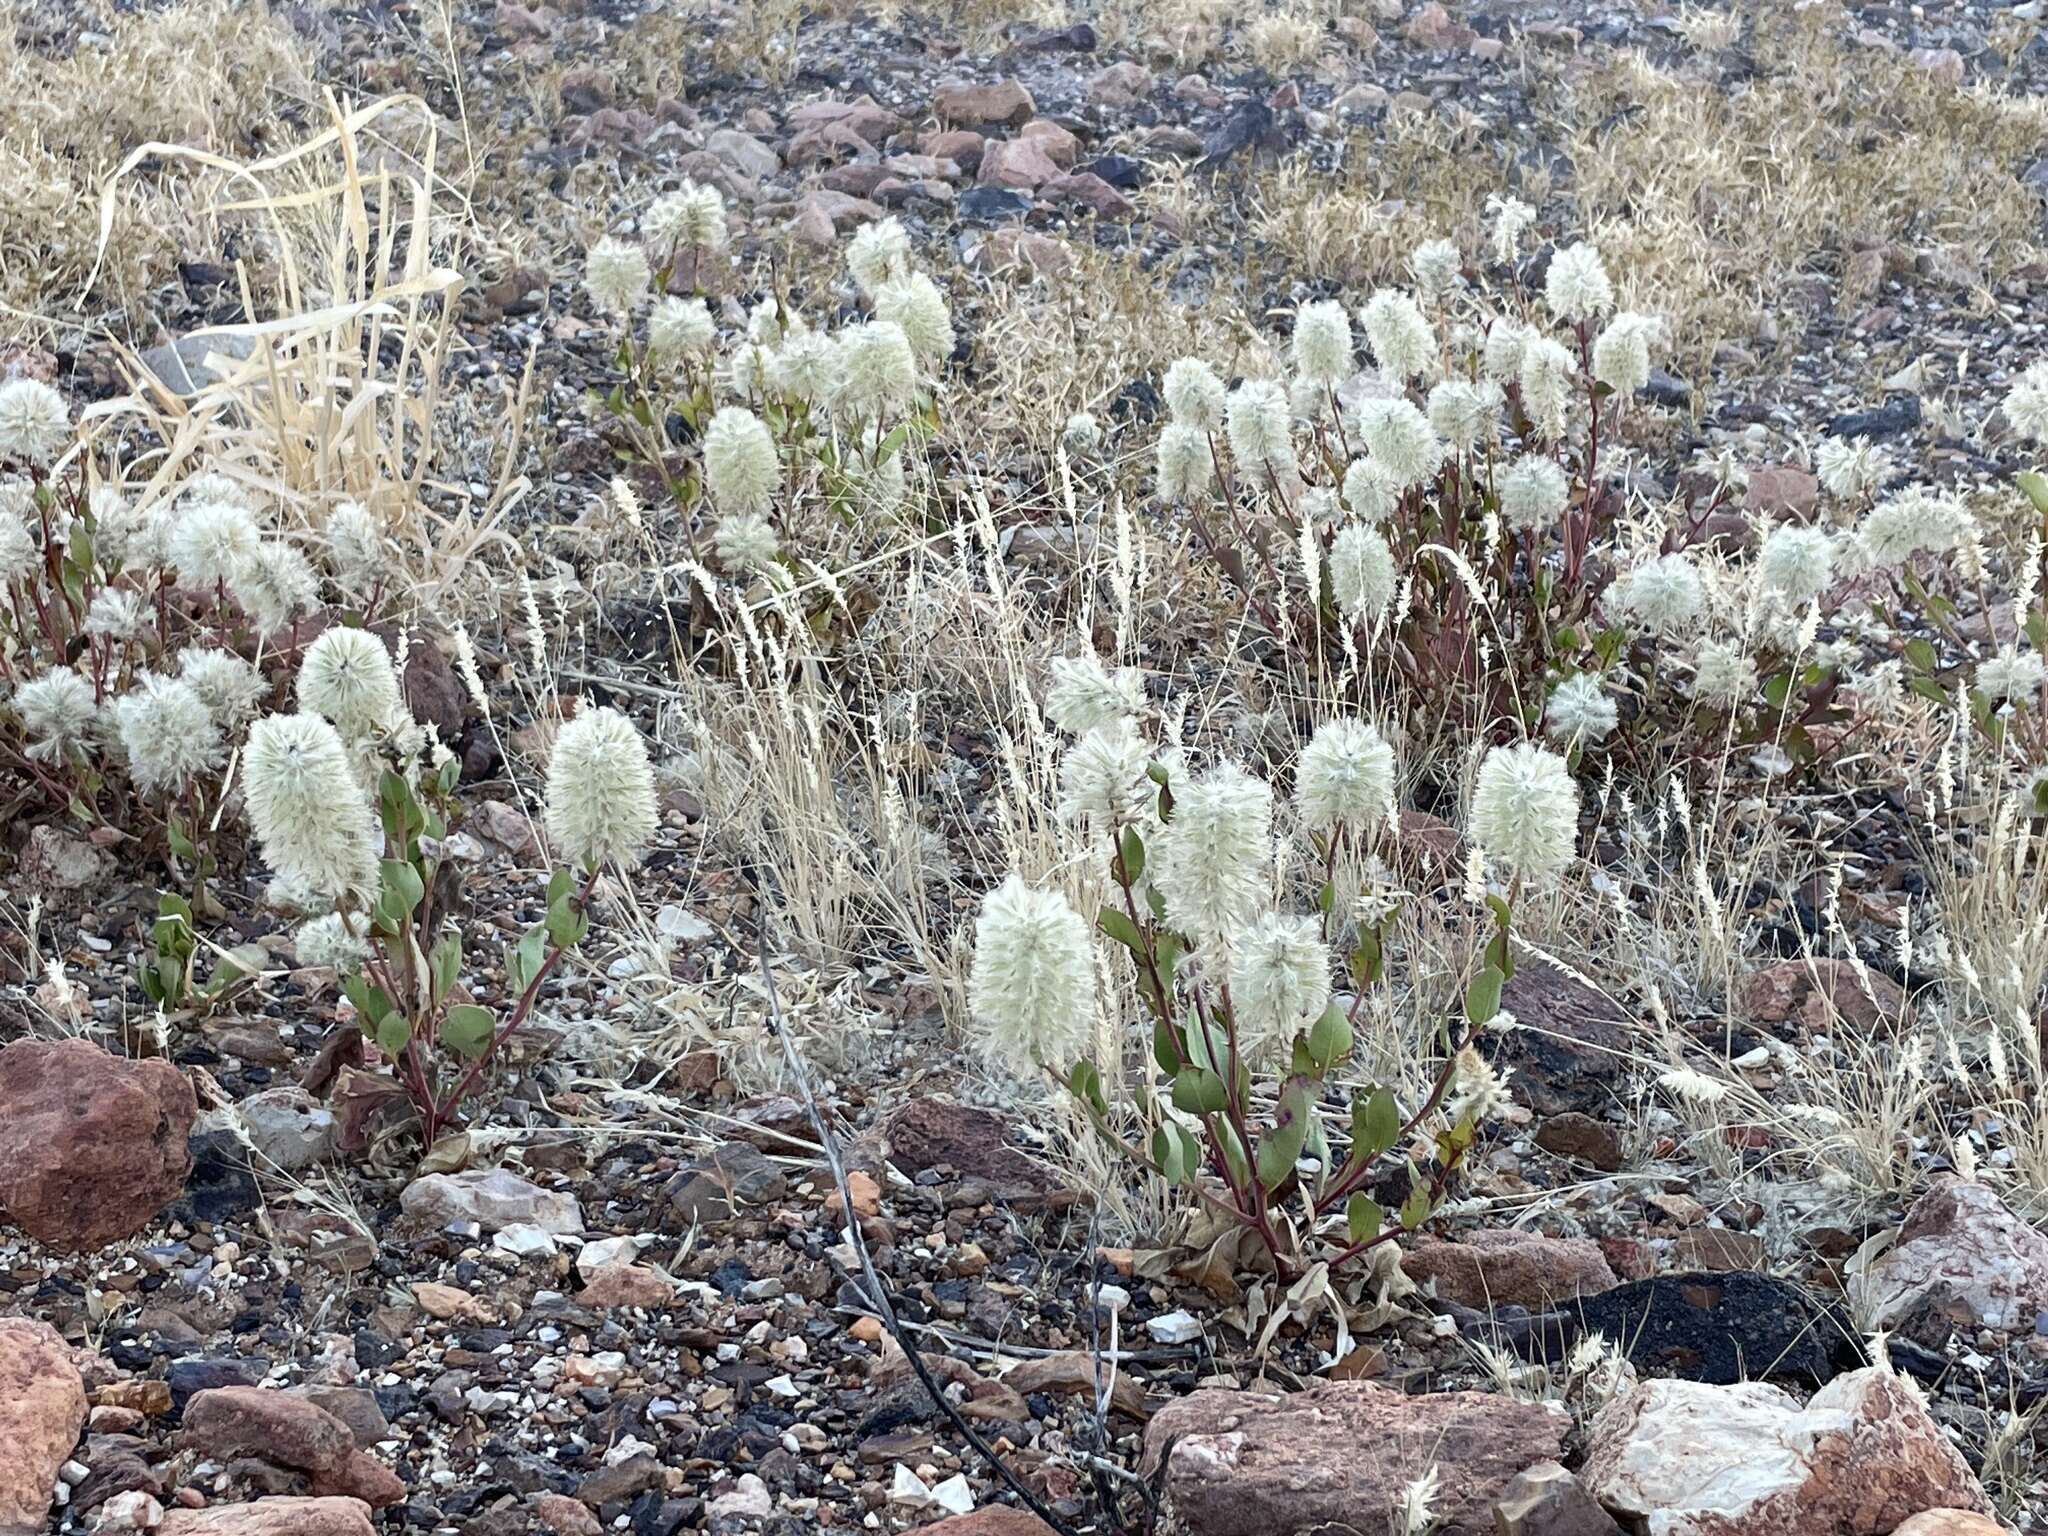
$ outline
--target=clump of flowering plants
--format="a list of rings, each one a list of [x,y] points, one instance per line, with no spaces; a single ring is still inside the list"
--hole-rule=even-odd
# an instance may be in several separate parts
[[[1520,246],[1533,215],[1524,204],[1496,199],[1488,250],[1469,254],[1445,239],[1426,242],[1411,255],[1411,286],[1378,288],[1352,310],[1333,298],[1297,310],[1284,378],[1247,378],[1231,388],[1199,357],[1175,361],[1161,381],[1169,418],[1157,442],[1155,491],[1176,507],[1275,644],[1307,678],[1337,677],[1355,699],[1391,701],[1414,725],[1449,719],[1471,732],[1546,734],[1572,759],[1601,751],[1642,777],[1728,749],[1791,766],[1819,764],[1898,686],[1963,704],[1981,735],[1997,737],[2038,699],[2040,638],[2026,617],[2032,583],[2017,602],[2028,645],[1981,658],[1958,624],[1960,597],[1989,612],[1975,519],[1957,493],[1917,483],[1894,487],[1885,453],[1860,439],[1824,441],[1813,460],[1826,499],[1794,515],[1738,511],[1745,470],[1725,461],[1690,501],[1661,508],[1626,490],[1616,468],[1652,424],[1653,357],[1665,338],[1656,318],[1622,309],[1599,251],[1583,241],[1550,251],[1540,286],[1525,288]],[[2012,388],[2004,414],[2022,436],[2040,436],[2044,373],[2037,367]],[[1919,630],[1931,625],[1951,643],[1947,658]]]
[[[955,345],[950,306],[934,279],[914,266],[907,234],[894,218],[859,229],[847,248],[848,290],[859,315],[833,332],[816,326],[785,292],[768,291],[747,309],[743,325],[729,333],[700,282],[707,257],[725,245],[725,212],[715,190],[687,185],[658,199],[640,218],[637,238],[606,236],[587,255],[585,286],[595,304],[625,327],[616,358],[620,380],[601,400],[629,437],[631,456],[659,475],[671,506],[656,515],[673,518],[700,585],[714,572],[729,584],[787,586],[833,526],[854,530],[892,523],[909,501],[906,461],[939,427],[934,395]],[[822,597],[811,615],[821,627],[831,621],[829,599]],[[700,603],[698,617],[708,624],[716,616]]]
[[[1318,1263],[1341,1269],[1430,1220],[1487,1117],[1502,1101],[1502,1082],[1477,1050],[1514,968],[1513,907],[1525,881],[1550,880],[1573,858],[1579,794],[1562,757],[1530,744],[1495,749],[1481,766],[1469,830],[1508,883],[1482,895],[1489,933],[1464,988],[1461,1012],[1437,1024],[1420,1097],[1404,1099],[1398,1084],[1353,1082],[1349,1067],[1361,1012],[1386,976],[1399,903],[1373,890],[1344,902],[1340,870],[1363,868],[1394,827],[1394,751],[1370,723],[1341,717],[1323,724],[1295,763],[1291,810],[1325,875],[1304,912],[1274,901],[1279,882],[1273,787],[1231,764],[1193,774],[1145,741],[1128,712],[1135,690],[1090,660],[1058,664],[1052,715],[1079,735],[1061,765],[1062,812],[1104,855],[1112,897],[1089,923],[1062,895],[1011,876],[985,899],[977,924],[969,1001],[991,1049],[1020,1068],[1047,1071],[1081,1103],[1096,1131],[1138,1166],[1251,1232],[1283,1281]],[[1106,1057],[1095,1030],[1101,943],[1122,957],[1143,1010],[1144,1059],[1134,1070],[1121,1026]],[[1370,1192],[1391,1158],[1407,1162],[1406,1194],[1390,1212]]]

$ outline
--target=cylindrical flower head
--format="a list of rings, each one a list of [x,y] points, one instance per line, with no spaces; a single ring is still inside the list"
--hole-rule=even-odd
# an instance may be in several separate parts
[[[1748,703],[1755,694],[1759,679],[1757,667],[1752,657],[1741,646],[1725,641],[1710,640],[1701,642],[1694,657],[1693,696],[1697,702],[1733,711]]]
[[[0,385],[0,458],[42,467],[54,462],[70,444],[73,436],[67,408],[61,396],[48,385],[33,379],[19,378]]]
[[[295,962],[301,969],[329,969],[345,974],[355,971],[367,958],[370,949],[360,920],[335,911],[301,924],[293,935]]]
[[[1357,517],[1369,523],[1383,522],[1397,510],[1403,487],[1385,465],[1376,460],[1360,459],[1349,464],[1342,482],[1342,498],[1345,505]]]
[[[1553,314],[1569,324],[1592,319],[1612,308],[1615,296],[1599,250],[1589,243],[1581,242],[1553,253],[1546,276],[1545,299]]]
[[[1651,348],[1661,340],[1662,323],[1653,317],[1630,312],[1615,315],[1595,340],[1592,352],[1593,373],[1596,379],[1607,384],[1625,399],[1646,386],[1649,380]]]
[[[0,588],[25,579],[40,566],[42,557],[40,544],[23,518],[10,508],[0,507]]]
[[[1292,338],[1292,356],[1297,373],[1318,390],[1335,390],[1349,378],[1353,365],[1353,342],[1350,321],[1341,303],[1331,299],[1304,304],[1297,312]]]
[[[375,514],[359,502],[345,501],[336,505],[328,517],[325,530],[328,565],[343,585],[358,591],[365,589],[382,573],[385,562],[384,532]]]
[[[129,588],[105,587],[95,594],[88,611],[84,627],[86,635],[119,643],[132,639],[141,631],[149,617],[148,603],[142,594]]]
[[[1569,497],[1569,481],[1563,469],[1553,460],[1537,455],[1526,455],[1517,459],[1500,477],[1497,488],[1501,515],[1509,527],[1522,531],[1530,531],[1554,525],[1564,513]]]
[[[654,307],[648,322],[649,350],[657,362],[665,365],[685,356],[707,352],[717,337],[715,322],[702,298],[669,296],[663,299]]]
[[[1315,918],[1267,913],[1230,938],[1226,971],[1230,986],[1230,1000],[1240,1056],[1258,1056],[1269,1046],[1284,1044],[1325,1010],[1331,994],[1330,959]]]
[[[1036,891],[1013,873],[984,898],[976,923],[975,948],[968,980],[969,1005],[991,1053],[1022,1071],[1044,1066],[1064,1074],[1087,1049],[1094,1028],[1095,971],[1089,926],[1059,893]]]
[[[891,217],[864,225],[856,231],[849,244],[847,256],[848,268],[860,292],[870,298],[884,284],[911,271],[909,237],[900,222]]]
[[[180,516],[172,533],[168,553],[182,583],[193,588],[210,587],[218,583],[231,584],[256,557],[262,539],[252,511],[239,503],[214,499],[193,505]]]
[[[1196,357],[1178,359],[1165,372],[1161,392],[1173,422],[1203,434],[1213,434],[1223,429],[1225,417],[1226,395],[1224,384],[1207,363]]]
[[[1528,328],[1505,318],[1496,318],[1487,331],[1482,354],[1482,369],[1487,376],[1504,386],[1519,381],[1527,345],[1531,332]]]
[[[39,676],[19,684],[7,702],[20,721],[29,742],[26,749],[28,757],[39,762],[58,762],[86,744],[99,712],[92,684],[69,668],[51,667]]]
[[[1764,589],[1797,608],[1813,601],[1826,591],[1833,579],[1835,552],[1834,536],[1823,528],[1786,524],[1774,528],[1764,541],[1758,557],[1759,578]]]
[[[196,777],[215,768],[222,760],[224,744],[202,697],[182,680],[144,673],[129,692],[114,702],[113,715],[134,783],[144,794],[178,795]]]
[[[1470,833],[1488,858],[1523,880],[1544,881],[1561,872],[1571,862],[1576,846],[1579,791],[1562,756],[1530,743],[1492,748],[1481,765],[1473,798]]]
[[[840,335],[841,386],[834,405],[841,413],[861,421],[890,418],[908,409],[916,399],[917,366],[914,352],[902,327],[891,321],[875,320],[847,327]]]
[[[1993,705],[2008,701],[2029,707],[2037,705],[2044,679],[2044,662],[2040,653],[2019,650],[2016,646],[2008,645],[1978,665],[1974,681],[1976,689]]]
[[[1440,300],[1451,292],[1461,281],[1463,262],[1462,254],[1455,242],[1445,238],[1436,238],[1420,243],[1411,254],[1410,265],[1420,291],[1433,299]]]
[[[1512,196],[1489,195],[1485,206],[1493,221],[1489,236],[1494,262],[1504,266],[1512,266],[1519,258],[1521,234],[1536,221],[1536,211],[1529,205]]]
[[[301,710],[326,718],[347,741],[359,741],[403,723],[406,712],[391,655],[380,638],[366,630],[336,626],[325,630],[306,650],[297,678],[297,697]]]
[[[727,572],[750,571],[766,572],[775,566],[780,550],[779,539],[773,526],[764,515],[742,511],[721,518],[713,536],[714,549],[721,565]]]
[[[711,252],[724,247],[728,236],[724,201],[715,188],[686,181],[680,188],[657,199],[642,218],[641,227],[665,260],[676,248],[692,248]]]
[[[1574,379],[1578,371],[1577,361],[1564,346],[1551,338],[1532,334],[1524,338],[1519,381],[1524,407],[1545,438],[1556,439],[1563,434],[1569,409],[1575,392]]]
[[[1294,799],[1304,826],[1313,832],[1327,832],[1341,826],[1359,833],[1394,814],[1395,758],[1393,749],[1373,726],[1360,720],[1338,718],[1326,722],[1317,729],[1297,761]]]
[[[1405,490],[1421,484],[1435,475],[1444,458],[1444,446],[1425,414],[1406,399],[1395,397],[1361,399],[1356,410],[1357,430],[1373,461],[1380,465],[1389,478]]]
[[[2048,359],[2035,361],[2013,384],[2001,404],[2001,410],[2008,424],[2022,436],[2038,443],[2048,444]]]
[[[1144,706],[1143,677],[1135,668],[1121,668],[1112,675],[1093,654],[1074,657],[1060,657],[1052,659],[1046,709],[1055,726],[1079,736],[1101,726],[1138,715]]]
[[[1162,430],[1157,447],[1157,494],[1161,500],[1174,503],[1208,499],[1215,484],[1215,471],[1211,441],[1207,433],[1183,422],[1171,421]]]
[[[585,288],[600,308],[622,314],[632,311],[646,296],[652,281],[652,273],[645,253],[637,243],[607,236],[592,246],[586,257]]]
[[[1468,454],[1481,444],[1491,445],[1498,424],[1503,398],[1499,386],[1490,380],[1451,379],[1435,386],[1428,395],[1427,415],[1430,426],[1459,453]]]
[[[1597,673],[1579,672],[1561,682],[1552,694],[1545,712],[1545,730],[1555,740],[1568,743],[1574,740],[1598,744],[1618,725],[1618,704],[1603,692]]]
[[[1290,410],[1285,391],[1272,380],[1246,380],[1229,396],[1226,415],[1228,440],[1240,474],[1256,482],[1263,482],[1270,467],[1294,468]]]
[[[178,654],[179,678],[199,695],[217,726],[226,732],[234,732],[255,716],[257,704],[269,687],[253,663],[226,649],[192,646],[187,647]]]
[[[1354,623],[1376,623],[1392,601],[1397,581],[1391,550],[1383,536],[1375,529],[1363,523],[1351,523],[1337,533],[1330,549],[1329,564],[1332,597],[1347,619]]]
[[[229,584],[231,592],[259,633],[273,633],[317,606],[320,581],[309,560],[297,547],[276,538],[260,541],[254,556]]]
[[[916,357],[928,371],[938,371],[954,353],[955,339],[948,303],[932,279],[923,272],[912,272],[879,285],[871,296],[875,316],[900,325]]]
[[[768,381],[778,393],[817,406],[828,406],[840,388],[842,380],[842,355],[837,341],[825,333],[807,330],[786,336],[769,355]]]
[[[1062,429],[1061,438],[1064,448],[1071,454],[1088,454],[1098,450],[1104,440],[1099,420],[1089,411],[1079,410],[1070,414]]]
[[[346,749],[334,726],[316,714],[265,717],[251,726],[243,761],[244,800],[266,861],[280,878],[330,900],[349,895],[372,900],[379,887],[375,824],[370,805],[357,784]]]
[[[1157,800],[1157,787],[1147,775],[1153,755],[1129,718],[1117,718],[1089,730],[1068,748],[1061,761],[1059,810],[1063,819],[1102,833],[1146,822]]]
[[[743,407],[727,406],[716,411],[703,434],[703,460],[706,488],[714,504],[725,514],[767,515],[781,486],[781,473],[774,442],[764,422]]]
[[[552,845],[571,863],[592,869],[607,859],[629,864],[653,835],[659,822],[651,767],[641,735],[625,717],[609,707],[584,708],[558,732],[547,773],[545,827]]]
[[[1270,894],[1272,791],[1267,784],[1234,766],[1224,765],[1186,784],[1174,784],[1173,818],[1157,841],[1150,867],[1153,884],[1165,902],[1167,919],[1174,927],[1197,939],[1213,939],[1239,931]]]
[[[1882,486],[1892,473],[1893,466],[1885,450],[1872,444],[1867,437],[1858,436],[1852,439],[1830,438],[1823,440],[1816,450],[1815,471],[1822,485],[1833,495],[1852,499],[1869,495]]]
[[[1666,637],[1682,636],[1696,630],[1706,617],[1706,587],[1697,567],[1684,555],[1675,553],[1660,556],[1618,578],[1609,592],[1617,606],[1653,634]]]
[[[1399,382],[1431,373],[1437,361],[1437,342],[1433,330],[1412,296],[1400,290],[1383,289],[1373,293],[1358,313],[1370,352],[1381,371]]]
[[[1895,567],[1919,552],[1942,553],[1954,548],[1973,532],[1973,518],[1957,497],[1918,485],[1910,486],[1878,504],[1866,516],[1856,532],[1856,543],[1865,561],[1873,567]]]

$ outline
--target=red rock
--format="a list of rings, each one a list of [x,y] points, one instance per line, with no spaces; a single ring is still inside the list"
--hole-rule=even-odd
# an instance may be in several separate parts
[[[1004,80],[985,85],[949,84],[940,86],[933,97],[933,113],[946,125],[958,127],[975,127],[987,123],[1001,123],[1015,127],[1032,117],[1036,109],[1031,93],[1017,80]]]
[[[1416,11],[1404,28],[1405,37],[1416,46],[1433,50],[1467,49],[1477,36],[1473,28],[1453,21],[1443,5],[1432,0]]]
[[[1539,1147],[1555,1155],[1583,1162],[1602,1172],[1616,1172],[1623,1166],[1624,1152],[1616,1127],[1575,1110],[1548,1117],[1538,1129],[1534,1140]]]
[[[1090,171],[1056,177],[1044,183],[1040,189],[1041,195],[1049,201],[1074,201],[1084,204],[1100,217],[1116,219],[1130,218],[1136,210],[1133,203],[1099,176]]]
[[[1497,1505],[1499,1536],[1620,1536],[1620,1527],[1575,1477],[1558,1462],[1541,1462],[1524,1470],[1511,1481]]]
[[[628,1262],[617,1262],[596,1267],[586,1277],[583,1289],[575,1295],[581,1305],[597,1308],[632,1307],[651,1309],[673,1305],[676,1295],[675,1288],[653,1269]]]
[[[1513,1304],[1536,1310],[1607,1290],[1619,1283],[1596,1242],[1585,1238],[1563,1239],[1512,1230],[1480,1230],[1452,1242],[1425,1238],[1401,1256],[1402,1269],[1419,1284],[1434,1282],[1436,1296],[1474,1308]]]
[[[1541,1462],[1559,1460],[1570,1419],[1560,1410],[1473,1391],[1413,1396],[1366,1381],[1324,1385],[1285,1395],[1201,1389],[1155,1413],[1144,1438],[1144,1467],[1151,1472],[1165,1458],[1167,1499],[1190,1536],[1267,1536],[1323,1530],[1383,1529],[1409,1483],[1436,1467],[1443,1476],[1435,1511],[1437,1536],[1495,1536],[1494,1505],[1519,1473]]]
[[[1991,1517],[1968,1510],[1944,1508],[1923,1511],[1909,1518],[1894,1529],[1890,1536],[2009,1536],[2009,1529]]]
[[[1873,1265],[1868,1281],[1873,1326],[1896,1328],[1924,1320],[1924,1332],[1945,1334],[1955,1325],[2033,1332],[2037,1315],[2048,1308],[2048,1237],[2012,1212],[1986,1186],[1949,1177],[1936,1183],[1911,1207],[1892,1247]]]
[[[182,1190],[192,1164],[186,1141],[197,1110],[193,1090],[173,1065],[161,1060],[135,1061],[115,1056],[80,1038],[54,1042],[22,1038],[0,1050],[0,1203],[17,1226],[49,1248],[89,1252],[138,1233]]]
[[[355,1438],[345,1422],[306,1399],[259,1387],[224,1387],[197,1392],[186,1404],[181,1438],[186,1446],[221,1462],[240,1457],[256,1457],[276,1465],[314,1473],[339,1472],[356,1453]]]
[[[167,1510],[155,1536],[375,1536],[368,1506],[355,1499],[336,1497],[310,1498],[274,1497],[247,1504],[196,1509],[176,1508]]]
[[[63,1337],[45,1323],[27,1317],[0,1318],[0,1531],[44,1530],[60,1468],[70,1458],[87,1416],[87,1401],[80,1375]]]
[[[1661,1536],[1883,1536],[1912,1516],[1936,1507],[1983,1511],[1990,1507],[1973,1474],[1907,1384],[1880,1366],[1838,1376],[1804,1405],[1775,1387],[1755,1382],[1724,1386],[1681,1380],[1650,1380],[1603,1410],[1594,1424],[1582,1481],[1623,1523],[1653,1518]]]
[[[1143,66],[1131,61],[1120,61],[1103,68],[1089,80],[1088,97],[1090,103],[1120,109],[1128,109],[1136,106],[1141,98],[1150,92],[1153,83],[1151,73]]]
[[[1501,1006],[1513,1014],[1521,1027],[1504,1033],[1482,1035],[1479,1048],[1499,1063],[1515,1067],[1509,1086],[1512,1095],[1541,1116],[1603,1112],[1619,1093],[1623,1071],[1636,1046],[1634,1024],[1628,1013],[1603,993],[1549,963],[1532,957],[1520,960],[1502,993]]]
[[[1762,1240],[1755,1235],[1721,1228],[1703,1226],[1690,1229],[1680,1234],[1673,1247],[1674,1268],[1719,1273],[1764,1268],[1764,1250]]]
[[[1062,273],[1070,269],[1075,261],[1071,250],[1059,239],[1034,230],[1009,228],[995,231],[973,251],[970,261],[979,270],[993,272],[1013,272],[1025,277]]]
[[[1009,1127],[994,1113],[933,1097],[912,1098],[889,1122],[886,1131],[891,1160],[907,1174],[943,1167],[984,1181],[1000,1192],[1046,1192],[1057,1185],[1049,1171],[1010,1144]]]
[[[977,178],[978,184],[1021,190],[1032,190],[1060,176],[1062,170],[1037,140],[1013,139],[991,142],[985,147]]]
[[[553,1493],[541,1493],[533,1497],[531,1507],[535,1518],[553,1536],[601,1536],[604,1528],[598,1517],[576,1499]]]
[[[901,121],[897,115],[876,103],[871,96],[865,94],[850,103],[829,100],[810,103],[792,110],[786,123],[794,133],[834,124],[846,127],[865,141],[878,145],[900,127]]]
[[[340,1496],[358,1499],[375,1509],[386,1508],[404,1501],[407,1494],[406,1486],[391,1469],[361,1450],[356,1450],[337,1468],[315,1473],[312,1479],[312,1492],[317,1496]]]
[[[920,140],[919,147],[923,154],[942,161],[953,161],[966,170],[977,168],[988,141],[980,132],[964,129],[950,129],[928,133]]]
[[[1745,977],[1740,986],[1740,1001],[1745,1017],[1760,1023],[1800,1022],[1809,1032],[1834,1033],[1840,1020],[1858,1031],[1870,1031],[1881,1024],[1895,1026],[1906,1018],[1909,1004],[1902,990],[1886,977],[1867,971],[1861,976],[1845,960],[1784,960]]]
[[[1018,132],[1018,138],[1037,140],[1048,156],[1063,169],[1071,169],[1079,153],[1080,142],[1074,134],[1054,121],[1040,118],[1026,122]]]
[[[1817,504],[1819,492],[1819,483],[1812,473],[1796,465],[1779,464],[1758,467],[1750,471],[1745,501],[1750,511],[1771,519],[1791,519],[1803,522],[1810,518]]]

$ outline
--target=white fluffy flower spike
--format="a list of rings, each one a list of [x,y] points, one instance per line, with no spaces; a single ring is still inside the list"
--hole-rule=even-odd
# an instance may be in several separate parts
[[[1564,758],[1530,742],[1492,749],[1481,764],[1472,804],[1470,832],[1488,858],[1501,865],[1517,878],[1541,882],[1556,876],[1572,861],[1576,845],[1579,792]]]
[[[1034,890],[1014,872],[984,898],[976,924],[974,953],[968,981],[969,1005],[994,1055],[1024,1069],[1042,1065],[1064,1073],[1086,1049],[1094,1024],[1095,970],[1088,924],[1059,893]]]
[[[656,831],[658,816],[651,766],[642,736],[624,716],[608,707],[584,708],[558,732],[547,773],[545,825],[550,840],[566,860],[591,870],[608,859],[630,864]]]

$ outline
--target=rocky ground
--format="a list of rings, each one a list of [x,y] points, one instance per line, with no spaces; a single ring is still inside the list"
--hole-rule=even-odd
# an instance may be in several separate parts
[[[254,870],[223,874],[224,945],[256,945],[272,974],[225,1010],[159,1024],[131,973],[156,909],[156,872],[47,828],[18,838],[17,879],[41,926],[0,946],[0,1531],[160,1530],[165,1536],[876,1531],[1013,1536],[1183,1528],[1197,1536],[1323,1531],[1963,1536],[2042,1523],[2032,1415],[2048,1394],[2048,1240],[2001,1198],[1917,1146],[1898,1146],[1901,1198],[1775,1175],[1783,1126],[1732,1124],[1710,1154],[1642,1098],[1633,1017],[1579,979],[1532,962],[1509,985],[1516,1106],[1475,1158],[1467,1194],[1494,1213],[1416,1242],[1353,1338],[1334,1311],[1106,1216],[1030,1109],[996,1107],[902,956],[838,976],[873,1029],[816,1073],[856,1219],[895,1313],[954,1410],[1041,1508],[1035,1515],[933,1401],[868,1293],[815,1123],[771,1056],[655,1037],[629,954],[565,975],[468,1136],[427,1165],[379,1119],[340,999],[299,973]],[[1635,54],[1734,98],[1785,70],[1781,32],[1752,26],[1703,49],[1694,13],[1650,5],[1358,4],[1314,21],[1310,48],[1204,5],[1017,16],[980,2],[947,14],[614,4],[377,4],[278,8],[315,78],[364,96],[415,90],[468,162],[479,232],[448,411],[479,423],[505,411],[536,358],[530,530],[575,524],[618,471],[617,436],[587,401],[615,381],[615,342],[578,287],[582,249],[621,208],[686,175],[727,193],[738,248],[815,294],[851,230],[893,211],[955,284],[964,381],[1009,378],[998,327],[1021,288],[1141,274],[1148,303],[1189,305],[1195,334],[1347,283],[1274,207],[1401,166],[1413,142],[1491,169],[1549,167],[1553,209],[1572,206],[1561,92],[1594,90]],[[1965,430],[2040,348],[2042,263],[1927,214],[1817,249],[1712,313],[1718,329],[1657,381],[1669,436],[1640,472],[1668,488],[1695,459],[1738,448],[1755,462],[1751,506],[1813,504],[1803,448],[1823,436],[1869,436],[1938,479],[1997,480],[2018,464],[1997,442]],[[1848,916],[1875,980],[1774,956],[1816,926],[1814,886],[1771,892],[1737,1009],[1687,1026],[1769,1095],[1782,1057],[1846,1028],[1876,1039],[1911,1009],[1893,953],[1897,894],[1918,885],[1909,817],[1893,801],[1838,835],[1871,872]],[[1942,88],[2040,94],[2048,56],[2032,5],[1817,7],[1852,70],[1879,60]],[[713,853],[702,804],[676,790],[635,894],[684,990],[750,971],[758,900]],[[450,845],[473,913],[511,931],[534,918],[536,850],[497,740],[429,658],[407,687],[464,760],[471,812]],[[198,253],[124,312],[122,340],[163,349],[194,327],[244,318],[224,250]],[[1133,431],[1159,410],[1149,373],[1104,341],[1042,397]],[[103,400],[122,387],[108,335],[56,329],[34,343],[69,396]],[[613,607],[583,661],[624,687],[645,676],[645,607]],[[94,15],[53,3],[14,23],[27,50],[90,49]],[[2048,142],[1982,149],[2042,228]],[[451,440],[447,483],[492,481],[494,438]],[[1028,488],[1043,469],[990,434],[980,468]],[[1075,300],[1109,332],[1126,299],[1095,288]],[[1997,1167],[1998,1117],[1958,1105]],[[933,741],[988,776],[987,742]],[[721,297],[752,299],[753,270],[736,257]]]

